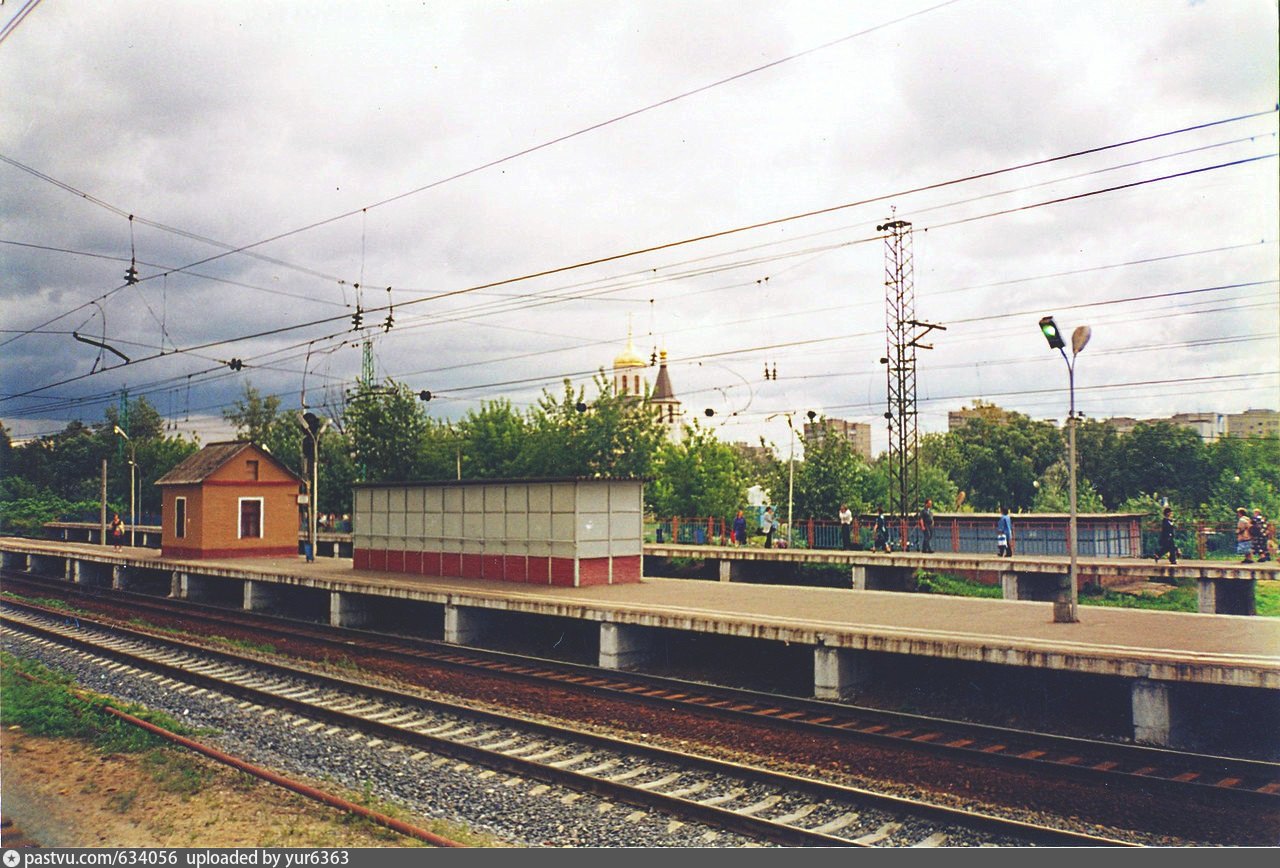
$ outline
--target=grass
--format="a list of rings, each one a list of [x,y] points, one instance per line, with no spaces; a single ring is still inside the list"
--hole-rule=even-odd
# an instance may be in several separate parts
[[[31,662],[22,661],[7,653],[0,654],[0,726],[17,726],[34,735],[59,738],[74,738],[88,742],[105,753],[142,753],[166,744],[164,740],[107,713],[103,708],[107,703],[105,698],[89,695],[82,699],[77,694],[74,683],[65,675]],[[185,728],[170,716],[129,704],[119,709],[174,732],[183,732]],[[24,673],[37,680],[30,680],[19,673]]]
[[[922,569],[916,571],[917,592],[943,595],[1000,599],[1003,595],[1002,588],[998,585],[990,585],[968,580],[945,574],[933,573]]]
[[[1195,613],[1199,612],[1199,594],[1197,581],[1187,580],[1175,585],[1159,596],[1122,593],[1087,585],[1078,596],[1080,606],[1093,606],[1175,612]],[[944,574],[935,574],[919,569],[916,574],[918,592],[956,596],[993,598],[998,599],[1002,597],[1001,587]],[[1255,588],[1256,614],[1263,617],[1280,617],[1280,582],[1259,582]]]
[[[273,644],[232,638],[212,634],[199,637],[204,641],[229,647],[239,650],[245,650],[268,654],[274,654],[277,650]],[[162,634],[183,637],[190,635],[186,630],[159,625],[138,617],[130,618],[128,623],[134,627]]]
[[[66,601],[50,598],[30,597],[7,591],[0,592],[0,597],[8,598],[19,602],[23,602],[73,614],[89,615],[89,611],[72,605]]]

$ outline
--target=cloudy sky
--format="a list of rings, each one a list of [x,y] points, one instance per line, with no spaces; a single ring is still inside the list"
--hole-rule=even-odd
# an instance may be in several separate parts
[[[1091,418],[1280,407],[1280,312],[1277,289],[1277,19],[1273,0],[1004,0],[718,0],[365,2],[5,0],[0,18],[0,420],[16,437],[55,432],[73,417],[96,422],[124,388],[148,398],[175,428],[211,440],[230,433],[220,414],[249,384],[293,407],[336,407],[361,371],[361,343],[371,339],[379,377],[433,392],[430,412],[453,420],[497,398],[525,408],[566,378],[585,385],[632,340],[642,357],[666,349],[673,383],[688,412],[730,440],[788,442],[784,412],[808,412],[872,423],[877,451],[886,447],[886,244],[877,226],[892,218],[911,222],[915,319],[937,325],[916,355],[921,432],[946,430],[946,413],[981,400],[1054,421],[1066,416],[1067,367],[1036,329],[1042,314],[1094,333],[1076,368],[1076,405]]]

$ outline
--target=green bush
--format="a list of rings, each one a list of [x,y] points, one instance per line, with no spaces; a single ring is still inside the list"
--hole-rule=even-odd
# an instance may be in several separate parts
[[[169,743],[159,737],[103,711],[106,700],[101,698],[81,699],[73,693],[74,685],[66,676],[34,663],[26,662],[7,654],[0,654],[0,725],[20,727],[31,734],[48,737],[74,738],[90,742],[104,752],[143,752]],[[168,716],[135,706],[126,706],[121,710],[175,732],[184,731],[179,723]]]

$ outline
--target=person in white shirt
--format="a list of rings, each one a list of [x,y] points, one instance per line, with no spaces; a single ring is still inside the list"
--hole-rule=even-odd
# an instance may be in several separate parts
[[[839,513],[839,519],[841,527],[841,548],[848,551],[851,547],[851,533],[853,516],[846,504],[841,503]]]

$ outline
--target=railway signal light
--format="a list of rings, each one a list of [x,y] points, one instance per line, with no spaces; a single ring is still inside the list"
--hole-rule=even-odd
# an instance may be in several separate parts
[[[1065,343],[1063,339],[1053,316],[1046,316],[1040,319],[1039,324],[1040,328],[1046,339],[1051,349],[1064,349]]]

